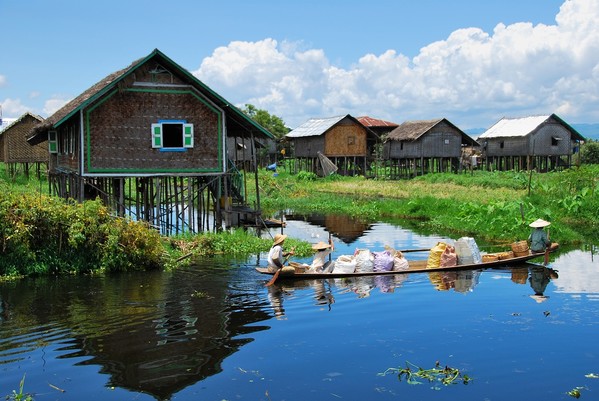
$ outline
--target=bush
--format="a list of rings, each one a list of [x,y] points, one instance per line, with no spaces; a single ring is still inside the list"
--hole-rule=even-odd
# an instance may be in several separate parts
[[[581,150],[581,162],[587,164],[599,164],[599,142],[594,141],[590,141],[582,145]]]
[[[114,271],[137,270],[160,267],[163,250],[159,233],[149,228],[146,223],[132,221],[111,216],[107,208],[99,200],[80,203],[33,193],[16,194],[3,192],[0,196],[0,275],[24,275],[72,273],[81,273],[102,270],[110,272]]]

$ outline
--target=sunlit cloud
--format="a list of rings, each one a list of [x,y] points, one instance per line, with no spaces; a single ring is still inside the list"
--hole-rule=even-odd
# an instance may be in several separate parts
[[[498,24],[491,33],[475,27],[455,30],[444,40],[431,43],[411,59],[390,49],[380,54],[366,54],[348,68],[331,65],[323,49],[304,49],[301,43],[281,42],[271,38],[253,42],[236,41],[219,48],[203,60],[194,74],[208,85],[218,89],[229,100],[253,104],[280,116],[293,128],[310,117],[343,114],[361,115],[366,114],[399,122],[410,119],[459,118],[463,124],[470,125],[485,121],[490,125],[503,116],[556,113],[567,119],[583,115],[599,120],[599,30],[595,23],[599,18],[599,2],[592,0],[568,0],[562,6],[553,25],[522,22],[509,25]]]

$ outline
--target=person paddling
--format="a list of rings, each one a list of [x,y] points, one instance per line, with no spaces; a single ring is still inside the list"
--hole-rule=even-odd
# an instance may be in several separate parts
[[[293,254],[293,251],[288,252],[284,252],[283,249],[284,242],[287,238],[287,235],[283,234],[276,234],[272,245],[268,255],[268,269],[270,273],[275,273],[284,267],[285,257]]]
[[[528,239],[530,243],[530,251],[537,253],[542,253],[548,250],[550,251],[556,248],[558,244],[552,244],[549,239],[548,234],[543,228],[548,227],[551,223],[546,221],[542,219],[538,219],[529,225],[533,230],[530,235]]]

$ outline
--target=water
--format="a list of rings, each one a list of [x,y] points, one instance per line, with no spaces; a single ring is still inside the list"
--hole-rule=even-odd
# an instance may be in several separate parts
[[[530,264],[514,269],[437,274],[417,274],[368,278],[285,282],[268,288],[263,285],[269,278],[254,271],[256,264],[265,264],[264,257],[238,261],[213,259],[169,273],[155,272],[102,277],[38,278],[0,284],[0,398],[16,390],[25,375],[25,390],[37,400],[340,400],[441,400],[570,399],[566,392],[581,386],[582,399],[597,399],[599,380],[586,375],[599,373],[599,348],[595,335],[599,326],[599,261],[589,252],[574,250],[553,256],[549,269]],[[429,246],[442,238],[420,236],[386,224],[373,224],[352,235],[336,227],[346,243],[335,236],[335,256],[352,253],[355,247],[411,249]],[[436,362],[456,368],[473,379],[468,385],[410,384],[393,374],[379,375],[389,368],[405,367],[407,363],[433,369]],[[322,227],[306,221],[289,221],[285,233],[315,241],[328,237]],[[544,298],[534,298],[533,285],[544,287]],[[414,258],[427,257],[422,253],[408,255]]]

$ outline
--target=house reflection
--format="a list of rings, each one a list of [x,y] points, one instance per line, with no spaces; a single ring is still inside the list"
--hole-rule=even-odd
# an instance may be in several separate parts
[[[337,215],[331,214],[327,215],[315,214],[310,214],[306,215],[288,215],[284,218],[289,221],[304,221],[309,223],[312,225],[323,227],[326,231],[330,233],[347,244],[351,244],[355,242],[367,232],[371,227],[371,225],[360,221],[347,215]]]
[[[107,387],[117,387],[148,394],[158,400],[167,400],[183,389],[222,371],[222,362],[252,340],[251,333],[270,328],[258,323],[272,318],[269,309],[247,297],[257,296],[247,289],[232,290],[227,286],[228,270],[221,267],[216,272],[207,274],[180,270],[167,274],[163,272],[147,272],[132,275],[124,274],[114,277],[67,277],[47,286],[46,279],[38,280],[39,285],[25,287],[15,293],[11,300],[13,319],[27,319],[26,326],[40,326],[47,322],[71,328],[68,340],[57,350],[60,359],[77,359],[76,366],[100,366],[99,372],[108,375]],[[47,288],[53,288],[61,297],[50,296]],[[9,313],[3,305],[3,313]]]

